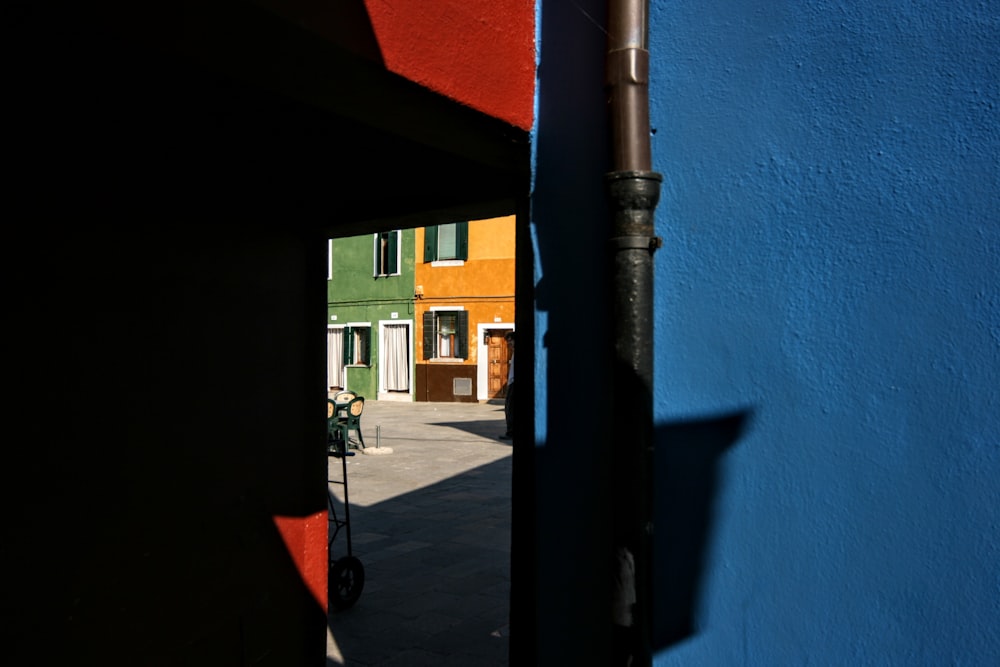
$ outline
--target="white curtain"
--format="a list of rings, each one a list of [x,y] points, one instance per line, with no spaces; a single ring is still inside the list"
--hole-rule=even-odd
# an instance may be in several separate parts
[[[328,347],[327,351],[328,371],[328,387],[336,387],[345,388],[344,383],[343,344],[343,328],[328,328]]]
[[[396,325],[386,325],[383,330],[382,354],[384,373],[384,385],[386,391],[409,391],[409,363],[408,352],[409,348],[408,333],[409,326],[403,323]]]

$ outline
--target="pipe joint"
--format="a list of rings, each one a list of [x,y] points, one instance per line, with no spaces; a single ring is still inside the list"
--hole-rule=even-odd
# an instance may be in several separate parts
[[[612,237],[628,239],[634,237],[641,237],[644,241],[627,241],[631,244],[636,243],[643,248],[654,250],[661,245],[653,234],[653,212],[658,203],[662,177],[659,173],[648,171],[620,171],[608,173],[606,177],[613,224]]]
[[[634,48],[624,48],[610,51],[606,55],[606,85],[613,86],[625,84],[634,85],[647,85],[649,81],[649,53],[646,49]]]

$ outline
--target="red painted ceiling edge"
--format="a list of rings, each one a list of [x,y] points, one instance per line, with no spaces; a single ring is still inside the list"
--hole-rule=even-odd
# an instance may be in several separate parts
[[[534,0],[424,0],[420,2],[387,3],[382,0],[364,0],[387,69],[447,97],[525,130],[530,130],[533,120],[535,71]]]

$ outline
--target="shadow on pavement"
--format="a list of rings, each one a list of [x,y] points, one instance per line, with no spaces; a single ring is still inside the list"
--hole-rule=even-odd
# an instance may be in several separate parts
[[[512,458],[509,453],[497,455],[496,446],[505,444],[495,439],[503,424],[502,420],[449,421],[426,425],[459,429],[491,440],[442,438],[438,441],[423,432],[405,458],[358,456],[349,476],[352,553],[364,564],[366,584],[359,600],[350,609],[330,612],[327,665],[405,666],[435,665],[508,665],[511,476]],[[401,489],[397,496],[385,489],[393,475],[390,465],[406,472],[400,484],[409,484],[424,466],[430,474],[438,457],[467,456],[479,448],[494,460],[414,489]],[[334,559],[346,554],[346,541],[342,530],[331,546]],[[382,494],[377,502],[366,502],[365,491]]]
[[[500,434],[504,433],[505,429],[505,422],[494,420],[451,422],[438,422],[431,425],[458,429],[472,434],[488,438],[497,439]],[[503,409],[499,411],[501,420],[503,417]],[[511,441],[502,441],[509,445]]]

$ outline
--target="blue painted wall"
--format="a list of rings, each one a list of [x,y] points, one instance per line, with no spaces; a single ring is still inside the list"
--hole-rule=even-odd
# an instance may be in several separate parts
[[[689,640],[660,652],[659,665],[994,664],[1000,657],[1000,127],[1000,6],[978,2],[653,2],[650,31],[653,153],[666,182],[656,221],[666,246],[657,258],[655,410],[661,422],[738,409],[753,411],[745,435],[717,459],[716,485]]]
[[[656,229],[665,242],[655,259],[656,615],[656,665],[1000,665],[1000,141],[1000,5],[969,0],[867,3],[755,1],[690,2],[651,0],[651,104],[654,168],[665,176]],[[600,180],[606,167],[602,99],[603,2],[541,3],[533,223],[536,240],[537,433],[540,656],[587,658],[546,635],[604,622],[576,585],[600,571],[604,531],[606,485],[601,472],[614,442],[606,425],[579,420],[580,390],[608,379],[600,361],[580,365],[581,354],[605,343],[608,331],[599,307],[588,320],[588,337],[572,336],[582,301],[604,297],[601,241],[607,234]],[[599,287],[580,294],[580,266]]]

